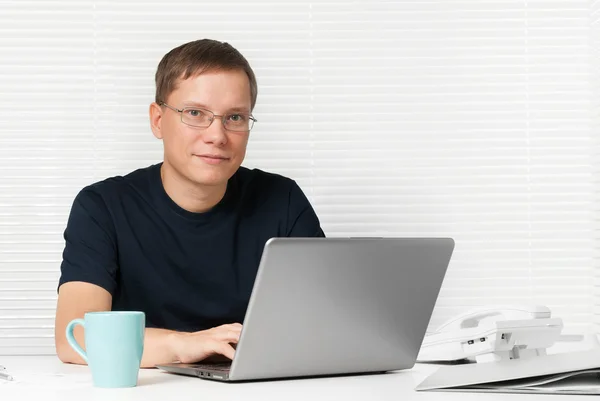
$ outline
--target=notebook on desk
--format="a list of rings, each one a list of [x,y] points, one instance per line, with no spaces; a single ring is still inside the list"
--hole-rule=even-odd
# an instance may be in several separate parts
[[[590,350],[533,357],[528,359],[449,366],[442,367],[428,377],[416,387],[417,391],[487,392],[549,394],[585,394],[589,395],[600,394],[600,350]]]

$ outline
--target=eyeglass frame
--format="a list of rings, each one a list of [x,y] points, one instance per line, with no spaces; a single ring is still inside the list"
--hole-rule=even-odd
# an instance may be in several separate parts
[[[220,115],[216,114],[212,111],[201,107],[197,107],[191,106],[180,109],[174,107],[162,101],[157,104],[160,106],[164,106],[180,114],[181,122],[186,125],[191,127],[198,128],[208,128],[212,123],[216,117],[219,117],[222,123],[224,129],[233,132],[250,132],[255,124],[258,120],[250,114],[248,116],[249,119],[253,121],[253,122],[249,129],[240,131],[228,129],[225,118],[228,115]],[[192,109],[201,110],[208,112],[212,115],[210,122],[206,127],[202,126],[198,126],[189,124],[183,121],[183,112],[188,109]]]

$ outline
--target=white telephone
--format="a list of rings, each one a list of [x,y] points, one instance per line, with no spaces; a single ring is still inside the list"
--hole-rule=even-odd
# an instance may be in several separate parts
[[[511,359],[516,359],[546,354],[546,349],[555,343],[559,339],[563,326],[562,318],[552,318],[550,310],[544,306],[501,305],[476,308],[453,318],[444,323],[434,332],[426,335],[417,358],[417,362],[456,361],[465,359],[471,362],[487,362]]]

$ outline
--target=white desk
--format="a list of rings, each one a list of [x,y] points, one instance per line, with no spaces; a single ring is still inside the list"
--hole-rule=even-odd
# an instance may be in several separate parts
[[[438,367],[431,365],[416,365],[414,369],[378,375],[337,377],[333,378],[302,379],[248,383],[223,383],[170,374],[154,369],[141,369],[138,387],[123,389],[101,389],[92,387],[88,366],[63,365],[56,357],[25,357],[1,357],[0,362],[15,379],[14,383],[0,380],[0,400],[11,400],[32,399],[44,401],[58,400],[103,401],[137,400],[142,401],[184,401],[188,400],[201,401],[216,400],[257,401],[280,400],[284,401],[303,400],[340,400],[344,401],[359,400],[445,400],[449,401],[492,400],[521,400],[582,401],[581,396],[457,393],[429,392],[415,392],[414,387]]]

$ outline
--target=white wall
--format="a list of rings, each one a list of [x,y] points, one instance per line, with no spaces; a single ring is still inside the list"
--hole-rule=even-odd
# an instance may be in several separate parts
[[[205,37],[229,41],[247,56],[258,76],[259,96],[255,114],[259,121],[252,133],[246,163],[296,178],[312,201],[328,235],[453,236],[458,243],[432,321],[432,325],[471,306],[490,303],[536,302],[548,305],[575,330],[591,323],[599,294],[594,294],[598,249],[597,187],[598,87],[591,31],[598,26],[598,1],[577,0],[419,1],[305,1],[220,2],[209,6],[187,1],[71,1],[18,2],[0,5],[0,291],[0,354],[53,353],[53,320],[64,228],[73,196],[86,184],[161,160],[161,145],[149,131],[147,109],[154,95],[153,74],[162,55],[178,44]]]

